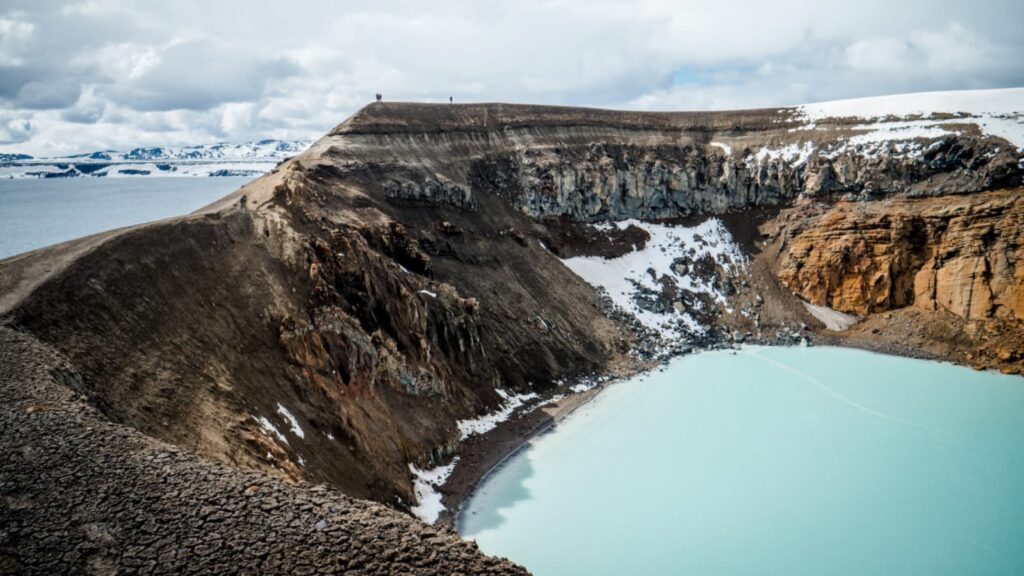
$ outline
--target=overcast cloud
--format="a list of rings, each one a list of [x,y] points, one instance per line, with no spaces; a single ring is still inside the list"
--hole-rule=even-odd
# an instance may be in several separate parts
[[[0,0],[0,150],[45,155],[144,145],[195,144],[263,138],[317,138],[381,92],[387,100],[484,101],[552,103],[638,109],[714,109],[769,106],[908,91],[1024,86],[1024,3],[1019,0],[981,1],[912,0],[687,2],[664,0],[613,2],[589,0],[507,1],[328,1],[180,0],[157,3],[116,0],[65,2]]]

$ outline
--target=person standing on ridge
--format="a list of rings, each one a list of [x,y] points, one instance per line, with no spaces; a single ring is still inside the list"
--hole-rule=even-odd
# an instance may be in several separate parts
[[[378,92],[377,94],[376,92],[376,102],[381,102],[382,100],[382,94]]]
[[[449,99],[450,104],[453,103],[453,96],[450,96]]]

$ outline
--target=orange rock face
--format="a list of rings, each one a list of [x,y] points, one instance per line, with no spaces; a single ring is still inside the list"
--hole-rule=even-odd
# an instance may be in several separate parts
[[[859,315],[913,305],[926,310],[944,310],[967,319],[1024,320],[1024,190],[1016,189],[967,196],[918,199],[894,199],[867,203],[839,202],[817,217],[804,220],[788,231],[787,248],[780,262],[779,278],[787,288],[812,303]]]

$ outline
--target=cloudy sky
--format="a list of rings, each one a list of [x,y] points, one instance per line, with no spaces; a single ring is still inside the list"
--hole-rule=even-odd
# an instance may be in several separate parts
[[[265,138],[316,138],[382,92],[387,100],[442,101],[453,95],[457,102],[484,101],[552,103],[638,109],[716,109],[778,105],[910,91],[1024,86],[1024,3],[1019,0],[847,0],[699,1],[647,0],[628,2],[589,0],[279,1],[236,0],[88,1],[0,0],[0,150],[45,155],[144,145],[178,145]]]

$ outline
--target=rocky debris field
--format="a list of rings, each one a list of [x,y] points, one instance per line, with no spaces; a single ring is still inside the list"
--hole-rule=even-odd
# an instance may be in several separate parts
[[[431,527],[381,505],[352,499],[326,487],[286,483],[259,473],[245,472],[207,461],[187,451],[156,441],[130,428],[111,423],[77,397],[65,384],[78,377],[64,358],[36,340],[7,327],[0,327],[0,514],[0,574],[417,574],[526,574],[524,570],[508,562],[483,556],[473,543],[463,541],[448,529]]]

